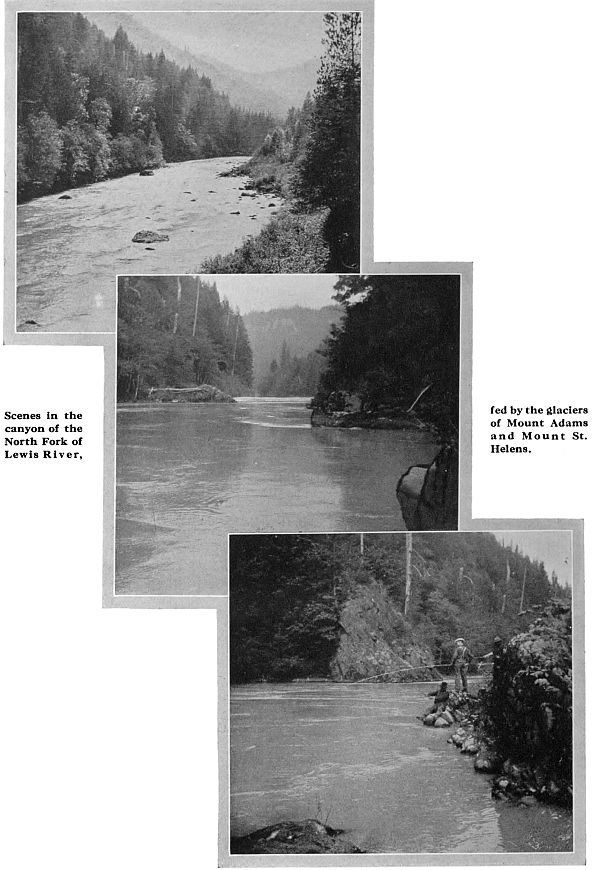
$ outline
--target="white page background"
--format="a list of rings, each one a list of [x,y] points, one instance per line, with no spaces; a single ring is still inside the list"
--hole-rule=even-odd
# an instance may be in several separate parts
[[[500,517],[586,517],[587,570],[591,551],[593,452],[590,444],[545,445],[530,455],[488,455],[488,411],[492,403],[593,406],[593,129],[593,16],[591,3],[505,0],[498,3],[377,0],[375,76],[376,125],[375,256],[378,261],[474,260],[474,515]],[[0,410],[77,409],[85,414],[85,461],[71,464],[0,462],[0,506],[2,511],[1,706],[2,754],[0,863],[9,870],[56,867],[62,870],[180,870],[217,865],[216,621],[214,612],[101,610],[101,497],[103,362],[100,348],[4,347],[0,349]]]

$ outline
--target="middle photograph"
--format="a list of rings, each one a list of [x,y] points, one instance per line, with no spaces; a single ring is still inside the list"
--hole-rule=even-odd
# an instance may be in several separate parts
[[[225,275],[119,276],[118,283],[115,550],[114,597],[226,595],[228,533],[381,531],[449,529],[458,528],[461,274],[430,275],[378,274],[363,276],[322,274],[318,275]]]

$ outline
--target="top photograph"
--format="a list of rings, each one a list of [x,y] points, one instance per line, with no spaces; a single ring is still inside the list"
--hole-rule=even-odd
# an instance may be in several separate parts
[[[17,12],[13,35],[7,27],[8,49],[14,52],[14,105],[6,106],[15,128],[16,158],[6,175],[14,180],[16,253],[14,327],[16,332],[67,333],[114,331],[117,274],[210,273],[360,273],[360,238],[362,38],[363,12],[323,11],[151,11]]]

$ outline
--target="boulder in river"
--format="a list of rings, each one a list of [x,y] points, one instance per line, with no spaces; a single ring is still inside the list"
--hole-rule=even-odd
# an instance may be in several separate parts
[[[154,171],[150,169],[143,169],[139,172],[139,176],[144,177],[154,176]]]
[[[63,200],[69,200],[73,197],[67,194],[64,194],[60,196],[59,195],[58,199]]]
[[[314,819],[308,819],[298,822],[285,821],[258,830],[243,837],[231,838],[230,852],[234,854],[353,854],[362,852],[353,844],[340,838],[342,831],[334,829]]]
[[[152,243],[169,241],[169,235],[159,233],[152,231],[138,231],[132,239],[132,242],[137,243],[151,244]]]

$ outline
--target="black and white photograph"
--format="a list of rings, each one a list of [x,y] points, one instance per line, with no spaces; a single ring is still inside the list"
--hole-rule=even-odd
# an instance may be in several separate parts
[[[198,276],[131,276],[119,278],[117,381],[115,595],[226,594],[227,533],[236,531],[257,532],[443,529],[458,528],[458,490],[461,279],[458,275],[406,275]]]
[[[5,0],[0,29],[4,58],[2,154],[4,166],[3,283],[0,311],[0,501],[3,583],[0,632],[2,662],[0,866],[13,870],[213,870],[217,868],[534,867],[587,864],[586,811],[593,784],[586,685],[590,615],[586,566],[593,551],[592,324],[592,112],[594,5],[586,0],[500,0],[498,5],[456,0]]]
[[[280,866],[287,855],[440,855],[441,861],[455,863],[466,853],[487,856],[557,855],[561,861],[573,851],[573,726],[572,533],[567,530],[314,535],[230,535],[229,685],[229,840],[222,854],[244,860],[244,856],[276,856]]]
[[[22,12],[18,13],[16,65],[17,332],[113,332],[116,274],[229,273],[356,273],[360,271],[360,142],[362,63],[362,12],[354,11],[294,11],[289,6],[278,10]]]

